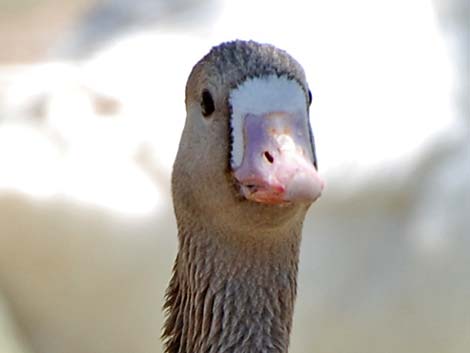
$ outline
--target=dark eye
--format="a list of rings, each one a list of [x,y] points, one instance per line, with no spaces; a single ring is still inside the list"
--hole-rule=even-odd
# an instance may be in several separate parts
[[[308,97],[309,103],[307,104],[311,105],[312,101],[312,94],[310,90],[308,90]]]
[[[214,112],[215,108],[214,102],[213,98],[211,94],[208,90],[204,90],[202,93],[201,106],[201,110],[204,117],[208,117]]]

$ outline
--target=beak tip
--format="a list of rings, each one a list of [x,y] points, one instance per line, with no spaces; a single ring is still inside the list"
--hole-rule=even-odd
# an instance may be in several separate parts
[[[287,186],[286,199],[290,201],[313,202],[317,200],[321,195],[324,188],[324,182],[315,171],[314,173],[300,173],[293,176],[291,180],[289,180]]]
[[[277,182],[273,183],[261,180],[245,182],[237,179],[240,186],[242,195],[248,200],[264,204],[275,205],[291,203],[313,203],[321,196],[324,186],[324,182],[316,175],[313,176],[300,174],[290,180],[285,184]]]

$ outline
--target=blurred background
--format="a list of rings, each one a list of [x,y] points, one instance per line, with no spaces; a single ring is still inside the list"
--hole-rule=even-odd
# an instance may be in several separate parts
[[[184,119],[184,84],[193,64],[218,42],[238,38],[269,42],[290,52],[305,68],[314,97],[311,113],[321,172],[327,183],[324,195],[311,209],[304,228],[297,304],[290,352],[295,353],[458,353],[470,352],[470,12],[468,0],[247,1],[211,0],[0,0],[0,353],[161,353],[162,300],[176,251],[176,232],[169,191],[170,172]]]

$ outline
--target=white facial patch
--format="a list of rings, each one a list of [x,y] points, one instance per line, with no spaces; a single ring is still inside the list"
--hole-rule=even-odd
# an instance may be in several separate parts
[[[275,112],[281,112],[292,113],[305,112],[305,118],[307,121],[307,105],[305,93],[297,81],[283,76],[269,75],[269,76],[253,78],[248,79],[235,89],[230,92],[229,101],[232,108],[231,124],[232,132],[232,145],[231,166],[233,170],[241,165],[243,158],[245,145],[243,131],[244,120],[247,114],[261,115],[266,113]]]

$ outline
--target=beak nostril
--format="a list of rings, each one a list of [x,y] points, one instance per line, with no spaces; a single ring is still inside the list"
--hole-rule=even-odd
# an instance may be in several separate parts
[[[274,161],[274,159],[272,155],[267,151],[266,150],[263,154],[263,155],[268,162],[272,164]]]

